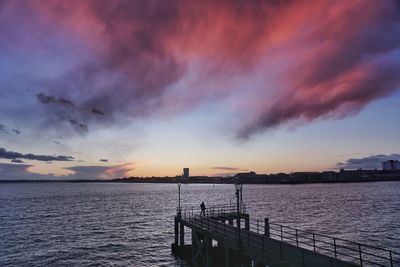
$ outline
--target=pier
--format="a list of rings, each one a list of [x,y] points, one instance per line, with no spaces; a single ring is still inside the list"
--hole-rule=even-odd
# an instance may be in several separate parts
[[[218,266],[235,267],[260,266],[277,267],[325,267],[386,266],[391,267],[400,266],[400,254],[384,249],[321,234],[317,234],[270,222],[268,218],[261,220],[251,220],[245,205],[236,206],[228,205],[224,206],[212,206],[207,208],[205,215],[201,215],[198,208],[190,207],[182,209],[179,206],[174,222],[174,242],[171,247],[173,254],[184,259],[195,267],[207,267]],[[191,244],[185,244],[185,228],[191,232]]]

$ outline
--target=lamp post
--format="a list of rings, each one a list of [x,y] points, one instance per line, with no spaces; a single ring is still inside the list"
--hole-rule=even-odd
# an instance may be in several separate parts
[[[238,237],[239,241],[241,240],[240,227],[240,199],[242,188],[242,184],[240,183],[239,182],[238,178],[235,182],[234,187],[235,185],[235,191],[237,203],[236,207],[237,213],[237,219]]]
[[[181,198],[180,196],[181,182],[179,177],[178,180],[178,184],[177,182],[178,188],[178,216],[182,215],[181,214],[181,205],[180,201],[181,203],[180,198]]]

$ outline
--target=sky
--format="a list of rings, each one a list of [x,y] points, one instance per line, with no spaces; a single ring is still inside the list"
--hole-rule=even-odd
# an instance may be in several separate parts
[[[189,167],[192,175],[231,175],[238,172],[255,171],[259,173],[335,170],[342,168],[380,168],[380,161],[400,158],[400,3],[394,0],[325,1],[321,0],[252,0],[248,1],[214,0],[197,1],[193,0],[71,1],[44,0],[40,1],[0,0],[0,179],[104,179],[133,176],[180,176],[183,167]]]

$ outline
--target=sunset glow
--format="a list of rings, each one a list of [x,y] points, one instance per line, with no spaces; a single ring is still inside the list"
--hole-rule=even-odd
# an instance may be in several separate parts
[[[0,179],[45,179],[52,178],[75,179],[89,178],[108,179],[127,176],[172,176],[180,174],[182,167],[190,167],[193,175],[222,175],[251,170],[261,173],[331,170],[350,159],[361,159],[376,155],[400,159],[400,116],[400,5],[393,0],[315,1],[93,1],[14,1],[0,2]]]

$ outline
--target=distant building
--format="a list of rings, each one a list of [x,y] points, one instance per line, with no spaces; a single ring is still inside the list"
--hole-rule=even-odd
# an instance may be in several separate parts
[[[362,169],[352,170],[347,170],[341,169],[338,175],[339,180],[348,180],[361,179],[369,179],[374,177],[380,172],[377,170],[366,170]]]
[[[255,171],[249,171],[251,172],[246,172],[238,173],[234,176],[232,177],[232,181],[238,182],[241,183],[263,183],[268,182],[268,175],[262,174],[261,175],[254,172]]]
[[[237,178],[252,178],[257,177],[257,174],[253,171],[249,171],[251,172],[246,172],[238,173],[233,177]]]
[[[398,160],[390,160],[382,162],[382,169],[385,170],[400,170],[400,161]]]
[[[247,182],[248,182],[257,178],[258,176],[255,172],[251,171],[252,172],[246,172],[238,173],[234,176],[233,177],[233,181],[236,181],[240,183]]]
[[[189,168],[183,168],[183,178],[184,178],[188,179],[189,177]]]

